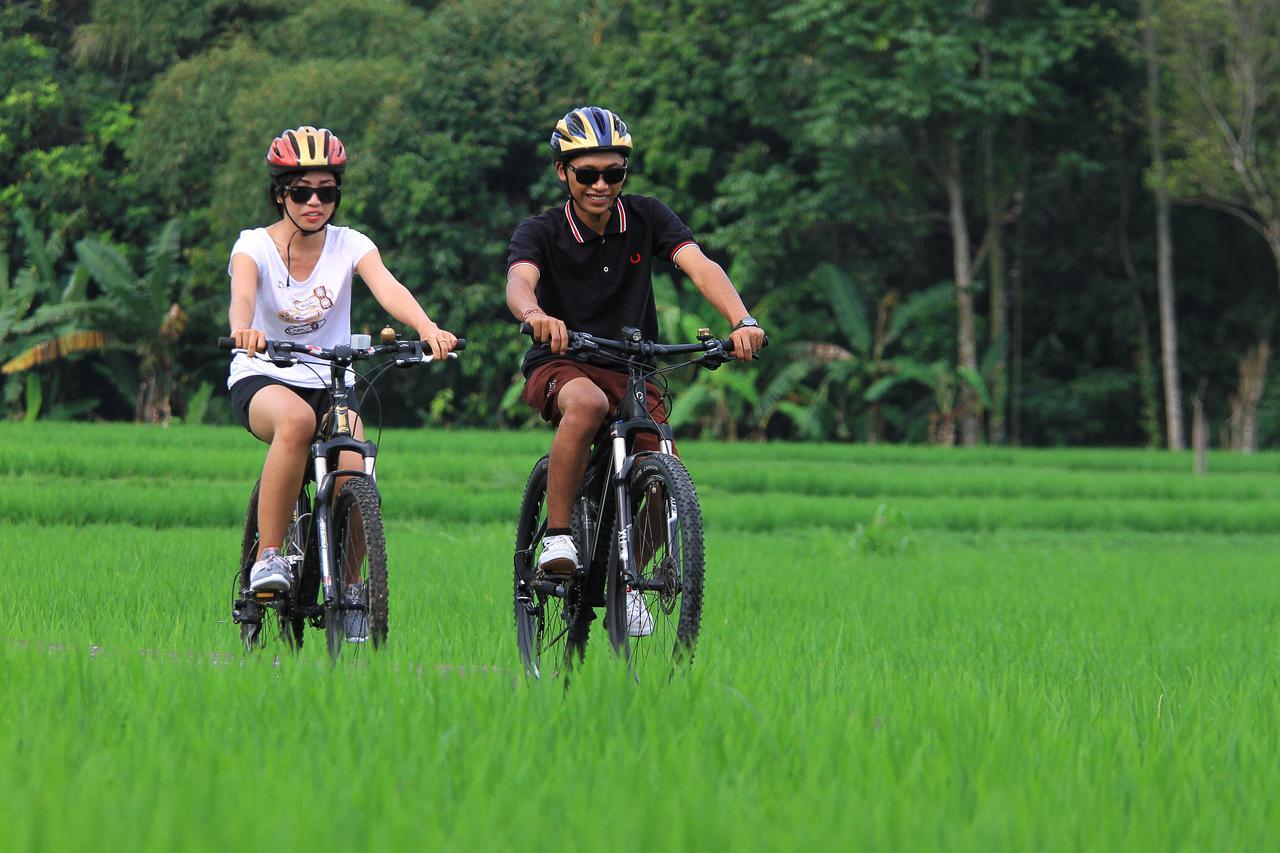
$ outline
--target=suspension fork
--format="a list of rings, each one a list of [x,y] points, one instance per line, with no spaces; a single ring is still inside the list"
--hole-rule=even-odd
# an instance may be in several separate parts
[[[627,478],[630,466],[624,434],[615,425],[610,434],[613,454],[612,464],[616,498],[615,510],[618,523],[617,541],[612,544],[617,549],[619,566],[624,580],[629,584],[635,580],[634,558],[631,545],[632,517],[627,484]]]

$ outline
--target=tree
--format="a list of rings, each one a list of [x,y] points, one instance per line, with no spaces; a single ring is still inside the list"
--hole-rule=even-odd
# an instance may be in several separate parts
[[[1262,237],[1271,251],[1276,281],[1280,285],[1280,146],[1275,141],[1280,124],[1280,0],[1222,0],[1212,3],[1166,0],[1158,19],[1162,60],[1173,76],[1169,101],[1168,176],[1154,175],[1179,201],[1203,206],[1232,215]],[[1252,423],[1260,400],[1270,346],[1262,340],[1241,362],[1241,387],[1235,401],[1244,409],[1232,415],[1241,423]]]
[[[1071,8],[1059,0],[1011,8],[988,0],[903,0],[847,5],[806,0],[781,10],[776,16],[804,40],[803,52],[809,54],[825,80],[818,82],[812,109],[831,126],[893,128],[897,146],[928,168],[942,190],[950,238],[957,318],[957,363],[963,371],[978,370],[974,271],[989,250],[1001,217],[986,222],[986,237],[975,250],[971,233],[968,186],[975,180],[972,162],[982,133],[1001,128],[1061,95],[1049,77],[1049,71],[1070,59],[1089,39],[1095,28],[1095,12]],[[978,407],[974,388],[966,382],[961,389],[961,435],[965,445],[978,442]],[[991,211],[1005,207],[987,202]]]
[[[1180,450],[1184,448],[1178,352],[1176,312],[1173,285],[1173,248],[1170,227],[1170,203],[1164,147],[1164,131],[1160,92],[1161,72],[1154,6],[1154,0],[1142,0],[1143,51],[1147,82],[1146,110],[1151,158],[1152,188],[1156,205],[1157,277],[1167,443],[1170,450]]]

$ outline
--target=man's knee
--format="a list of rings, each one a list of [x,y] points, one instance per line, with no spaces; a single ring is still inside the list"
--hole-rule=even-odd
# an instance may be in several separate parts
[[[587,379],[578,379],[569,383],[560,393],[558,399],[562,425],[567,421],[574,425],[588,427],[598,427],[609,413],[609,401],[604,391]]]

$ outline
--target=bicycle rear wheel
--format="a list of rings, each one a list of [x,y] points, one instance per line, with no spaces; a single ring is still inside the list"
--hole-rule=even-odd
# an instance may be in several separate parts
[[[606,623],[614,650],[626,657],[629,667],[637,677],[646,670],[669,670],[673,664],[692,662],[700,625],[703,598],[704,560],[700,507],[691,477],[677,457],[658,453],[648,453],[638,456],[626,482],[632,519],[629,541],[635,563],[633,577],[623,577],[616,547],[612,551],[607,590]]]
[[[258,603],[249,588],[250,574],[257,557],[259,545],[258,510],[260,481],[255,483],[247,506],[235,595],[237,604],[236,618],[240,625],[241,640],[247,650],[252,650],[265,644],[268,633],[263,630],[265,624],[277,620],[280,634],[288,647],[296,650],[302,646],[305,619],[292,613],[291,597],[273,607]],[[286,533],[286,539],[281,549],[283,554],[306,553],[309,527],[306,523],[308,501],[304,490],[295,507],[294,518]]]
[[[371,481],[362,477],[353,477],[344,484],[335,500],[331,517],[336,596],[326,607],[325,619],[327,644],[331,657],[338,658],[343,650],[370,644],[376,649],[386,642],[388,631],[387,559],[379,496]]]
[[[548,674],[555,675],[583,658],[593,615],[591,608],[583,604],[582,584],[571,584],[564,598],[534,590],[537,574],[536,558],[546,529],[546,497],[548,458],[544,456],[534,467],[528,479],[521,505],[515,542],[514,565],[514,605],[518,644],[526,673],[536,678]]]

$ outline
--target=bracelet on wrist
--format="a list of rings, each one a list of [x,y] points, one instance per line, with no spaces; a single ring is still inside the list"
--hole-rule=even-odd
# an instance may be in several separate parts
[[[540,307],[536,306],[528,309],[523,312],[520,317],[521,322],[527,321],[530,316],[539,313],[544,313]]]

